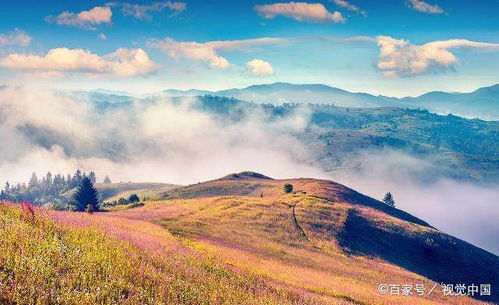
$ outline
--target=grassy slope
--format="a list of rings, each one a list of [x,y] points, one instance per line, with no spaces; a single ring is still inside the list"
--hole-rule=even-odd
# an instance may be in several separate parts
[[[284,304],[318,304],[305,294],[294,293],[276,286],[259,276],[233,272],[227,265],[196,254],[166,232],[146,223],[67,212],[54,212],[50,215],[42,215],[45,211],[37,210],[34,219],[13,205],[0,204],[0,279],[0,304],[7,304]]]
[[[246,173],[172,190],[162,194],[164,201],[150,202],[139,208],[91,215],[67,212],[50,212],[35,223],[23,217],[17,209],[5,205],[0,208],[0,245],[8,251],[0,254],[0,282],[1,295],[6,296],[2,302],[17,300],[23,304],[37,296],[44,296],[45,303],[54,303],[55,294],[62,295],[64,304],[112,303],[126,296],[131,304],[151,303],[200,304],[337,304],[478,304],[482,302],[466,297],[447,297],[438,289],[430,296],[388,296],[377,293],[376,288],[380,283],[423,284],[429,289],[443,276],[452,276],[448,283],[459,283],[455,277],[460,275],[466,279],[476,279],[475,283],[492,283],[492,288],[497,287],[498,257],[444,234],[409,214],[387,207],[379,202],[333,182],[308,179],[275,180]],[[282,194],[282,185],[287,182],[294,184],[296,194]],[[57,286],[51,291],[51,281],[66,284]],[[110,285],[103,284],[107,273]],[[95,288],[104,286],[99,294]]]
[[[257,179],[242,176],[235,178],[221,179],[177,189],[163,196],[171,199],[163,208],[165,215],[161,223],[173,233],[198,241],[226,258],[232,263],[272,277],[276,280],[322,292],[327,295],[349,297],[359,302],[385,304],[397,302],[396,298],[384,298],[376,293],[376,285],[383,282],[404,283],[430,282],[413,274],[416,273],[436,282],[453,283],[493,283],[497,286],[499,259],[494,255],[438,231],[419,219],[396,209],[390,208],[375,200],[333,182],[307,179],[281,180]],[[283,196],[281,188],[284,183],[292,183],[295,187],[296,194]],[[150,218],[158,218],[162,214],[156,205]],[[465,299],[452,300],[453,304],[470,301]],[[425,304],[425,300],[418,299],[410,302]],[[304,273],[310,276],[304,278]]]

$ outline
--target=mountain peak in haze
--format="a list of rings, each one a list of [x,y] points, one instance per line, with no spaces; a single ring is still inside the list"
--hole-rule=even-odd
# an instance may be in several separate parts
[[[406,97],[400,98],[381,96],[376,96],[366,93],[354,93],[338,88],[322,84],[295,84],[283,82],[254,85],[243,88],[237,88],[215,91],[193,89],[185,90],[168,89],[156,94],[147,96],[192,97],[209,95],[232,98],[250,102],[273,104],[291,103],[302,104],[333,104],[340,107],[361,108],[396,107],[400,108],[423,109],[440,114],[452,114],[468,118],[478,118],[488,120],[499,120],[499,84],[488,87],[483,87],[469,93],[461,93],[438,91],[432,91],[416,97]],[[119,92],[100,90],[95,90],[94,93],[98,93],[116,96]],[[129,94],[122,94],[122,96],[129,96]]]

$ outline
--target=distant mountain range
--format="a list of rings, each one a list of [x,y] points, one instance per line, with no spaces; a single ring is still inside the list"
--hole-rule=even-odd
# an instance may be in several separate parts
[[[469,118],[478,118],[488,120],[499,120],[499,84],[479,89],[470,93],[450,93],[438,91],[430,92],[417,97],[409,97],[399,98],[383,96],[376,96],[365,93],[355,93],[321,84],[302,84],[274,83],[272,84],[255,85],[240,89],[232,89],[217,91],[211,91],[191,89],[186,91],[170,89],[162,91],[159,95],[174,97],[213,95],[233,98],[260,103],[316,103],[333,104],[343,107],[368,108],[377,107],[388,107],[419,108],[442,114],[453,114]]]

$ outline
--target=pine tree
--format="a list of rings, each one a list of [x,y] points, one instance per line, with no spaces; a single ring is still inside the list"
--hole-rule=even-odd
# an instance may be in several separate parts
[[[70,174],[67,174],[65,184],[66,182],[65,186],[67,190],[68,188],[68,190],[72,188],[72,178]]]
[[[112,182],[110,178],[108,177],[110,176],[105,176],[104,181],[103,179],[103,183],[107,184],[111,184]]]
[[[388,205],[392,207],[395,207],[395,202],[393,196],[389,191],[388,193],[386,193],[384,198],[383,201],[386,205]]]
[[[45,179],[45,183],[47,183],[43,186],[47,189],[50,189],[52,187],[53,181],[53,176],[51,172],[49,172],[51,171],[47,172]]]
[[[88,176],[88,177],[91,181],[94,185],[95,184],[97,180],[96,175],[94,171],[91,171]]]
[[[71,182],[71,188],[72,188],[76,187],[80,185],[83,179],[83,177],[82,173],[80,169],[77,169],[77,170],[74,175]]]
[[[98,193],[96,189],[91,181],[88,177],[82,178],[82,180],[76,191],[76,193],[72,196],[76,204],[76,211],[84,211],[88,205],[92,206],[93,211],[99,211],[98,200]]]
[[[29,188],[35,188],[39,186],[39,181],[37,176],[35,172],[33,172],[31,177],[28,183]]]

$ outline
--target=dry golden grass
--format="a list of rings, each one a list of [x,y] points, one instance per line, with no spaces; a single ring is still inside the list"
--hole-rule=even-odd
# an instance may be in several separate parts
[[[378,258],[345,253],[339,241],[349,214],[353,212],[371,221],[373,226],[387,232],[402,230],[408,234],[441,234],[436,230],[400,211],[391,211],[388,216],[384,207],[369,199],[366,205],[358,203],[366,199],[361,195],[343,186],[327,181],[307,179],[279,180],[223,179],[189,187],[176,193],[185,195],[187,199],[177,199],[145,206],[140,213],[147,214],[149,221],[157,221],[174,234],[190,241],[197,251],[201,250],[213,257],[223,257],[225,261],[237,267],[298,289],[303,289],[323,296],[331,302],[341,299],[360,304],[478,304],[482,302],[470,298],[444,296],[439,288],[430,296],[392,296],[382,295],[377,292],[377,286],[382,283],[393,283],[414,285],[423,283],[429,290],[435,282]],[[282,188],[283,183],[292,183],[296,194],[283,195]],[[223,189],[233,196],[216,196],[214,191],[218,185],[224,185]],[[123,212],[133,215],[136,211]]]
[[[5,204],[0,207],[0,244],[8,250],[0,254],[0,292],[5,296],[0,303],[41,304],[337,304],[484,304],[471,298],[443,296],[439,288],[430,296],[391,296],[379,294],[376,287],[380,284],[424,284],[428,289],[434,285],[433,281],[396,265],[388,260],[346,249],[360,250],[367,242],[361,238],[355,241],[345,241],[345,233],[352,231],[361,236],[370,230],[396,237],[398,233],[410,239],[442,234],[435,229],[407,214],[384,206],[343,186],[327,181],[306,179],[276,180],[240,177],[212,181],[174,190],[162,196],[168,200],[156,202],[146,202],[144,206],[132,209],[92,214],[46,211],[37,210],[36,222],[29,220],[16,208]],[[295,189],[295,194],[282,194],[283,183],[292,183]]]
[[[0,304],[198,304],[319,304],[319,300],[307,295],[285,289],[260,276],[235,272],[225,264],[200,255],[182,245],[166,231],[152,224],[97,215],[56,212],[47,214],[37,208],[34,218],[22,212],[19,207],[4,203],[0,205],[0,285]]]

